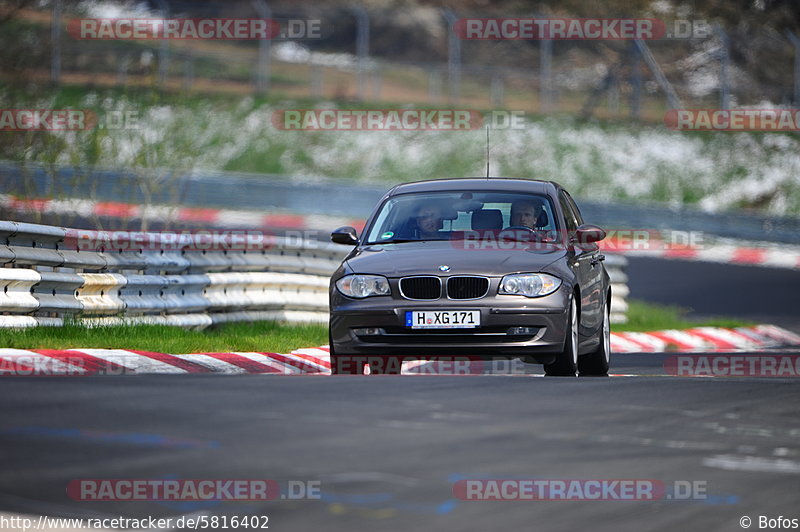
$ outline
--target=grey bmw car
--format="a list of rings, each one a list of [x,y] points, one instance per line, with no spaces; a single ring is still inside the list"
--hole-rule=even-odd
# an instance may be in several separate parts
[[[421,181],[397,185],[384,195],[367,221],[360,237],[353,227],[342,227],[331,233],[332,242],[355,246],[331,277],[329,342],[332,374],[363,374],[368,363],[371,373],[399,373],[402,360],[443,356],[468,356],[482,360],[519,358],[526,362],[543,364],[545,373],[552,376],[607,375],[609,362],[611,285],[597,244],[606,234],[597,226],[585,224],[576,203],[561,186],[553,182],[506,178],[464,178]]]

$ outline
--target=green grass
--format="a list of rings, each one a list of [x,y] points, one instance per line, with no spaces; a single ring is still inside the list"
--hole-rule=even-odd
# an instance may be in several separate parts
[[[255,322],[226,324],[201,331],[184,330],[176,327],[152,325],[110,326],[89,328],[74,324],[58,327],[41,327],[25,329],[0,329],[0,346],[9,348],[38,349],[99,348],[116,349],[131,349],[178,354],[202,352],[220,352],[243,351],[288,353],[294,349],[328,344],[327,324],[286,325],[273,322]]]
[[[163,176],[163,186],[173,187],[164,170],[177,174],[204,171],[252,172],[296,176],[324,176],[351,181],[380,181],[388,184],[432,177],[480,176],[485,166],[484,131],[462,132],[435,131],[403,132],[299,132],[275,130],[270,121],[275,110],[335,105],[347,109],[387,108],[385,101],[322,103],[310,98],[289,98],[276,92],[255,96],[162,90],[152,87],[95,88],[69,85],[59,87],[10,82],[0,72],[0,106],[11,108],[71,108],[92,110],[101,118],[114,109],[137,112],[139,128],[127,130],[98,129],[66,134],[42,131],[0,132],[0,160],[90,167],[121,168],[144,175]],[[603,201],[627,200],[689,205],[707,200],[718,209],[743,209],[788,214],[800,212],[797,159],[800,136],[789,134],[751,135],[747,133],[724,135],[705,132],[671,132],[660,126],[603,119],[583,120],[563,114],[548,116],[530,113],[525,130],[496,130],[492,137],[492,169],[494,174],[556,180],[578,197]],[[769,176],[779,176],[772,187],[756,194],[741,185],[755,180],[763,181]],[[60,182],[60,188],[67,194],[74,183]]]
[[[685,317],[689,310],[679,306],[667,305],[658,305],[636,300],[628,300],[629,309],[628,314],[628,323],[612,325],[612,332],[642,332],[669,329],[685,329],[702,326],[727,327],[740,327],[755,324],[751,322],[723,317],[700,321],[692,321]]]
[[[185,330],[177,327],[150,325],[105,326],[90,328],[75,324],[69,324],[59,328],[43,327],[24,329],[0,329],[0,347],[26,349],[55,349],[88,348],[130,349],[178,354],[204,352],[219,352],[244,351],[286,353],[299,348],[320,346],[328,343],[327,324],[282,324],[274,322],[255,322],[226,324],[201,331]],[[739,327],[754,324],[746,321],[722,318],[698,322],[684,318],[688,310],[677,306],[656,305],[634,300],[629,302],[628,324],[613,325],[612,330],[616,332],[631,331],[641,332],[668,329],[683,329],[700,326]]]

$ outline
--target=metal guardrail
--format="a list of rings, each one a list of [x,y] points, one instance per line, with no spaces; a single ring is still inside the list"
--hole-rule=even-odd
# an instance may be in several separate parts
[[[348,250],[341,246],[318,242],[300,242],[279,237],[263,236],[257,249],[238,248],[233,234],[219,236],[213,250],[207,250],[190,234],[180,234],[180,241],[166,233],[131,233],[137,237],[121,248],[81,250],[83,242],[102,242],[107,233],[6,221],[0,223],[0,299],[0,327],[60,326],[68,316],[89,324],[150,323],[202,328],[215,323],[269,319],[289,321],[323,322],[328,320],[328,279]]]
[[[103,242],[111,242],[108,233],[0,220],[0,327],[62,326],[69,317],[90,325],[129,323],[163,324],[194,328],[236,321],[274,320],[302,322],[327,322],[329,279],[349,249],[345,246],[262,235],[255,250],[241,245],[241,236],[234,233],[217,235],[214,249],[208,249],[202,235],[185,233],[129,233],[132,237],[121,246],[116,234],[113,246],[104,247]],[[606,266],[612,278],[612,322],[625,321],[627,287],[624,269],[628,259],[619,255],[607,255]]]
[[[628,259],[623,255],[604,253],[606,258],[605,263],[611,282],[612,299],[611,304],[611,323],[619,324],[627,322],[628,305],[627,300],[629,294],[629,290],[627,282],[628,278],[625,272],[628,263]]]

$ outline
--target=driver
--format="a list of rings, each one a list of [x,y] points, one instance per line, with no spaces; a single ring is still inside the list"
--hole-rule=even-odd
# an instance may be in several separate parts
[[[420,238],[432,238],[436,236],[443,225],[441,209],[439,205],[432,203],[421,205],[417,213],[417,218],[418,234]]]
[[[531,229],[536,229],[536,224],[541,212],[539,204],[532,200],[525,200],[523,199],[514,201],[511,206],[510,217],[510,223],[511,227],[523,227]]]
[[[416,215],[412,218],[413,222],[411,237],[423,240],[430,239],[436,239],[442,234],[438,231],[443,228],[443,214],[441,206],[437,203],[433,202],[427,202],[420,205],[416,210]]]

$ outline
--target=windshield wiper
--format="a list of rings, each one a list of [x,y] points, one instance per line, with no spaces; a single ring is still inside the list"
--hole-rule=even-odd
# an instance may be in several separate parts
[[[399,238],[397,239],[384,240],[375,242],[370,242],[369,245],[377,245],[386,244],[399,243],[416,242],[420,242],[425,240],[417,239],[405,239]]]

